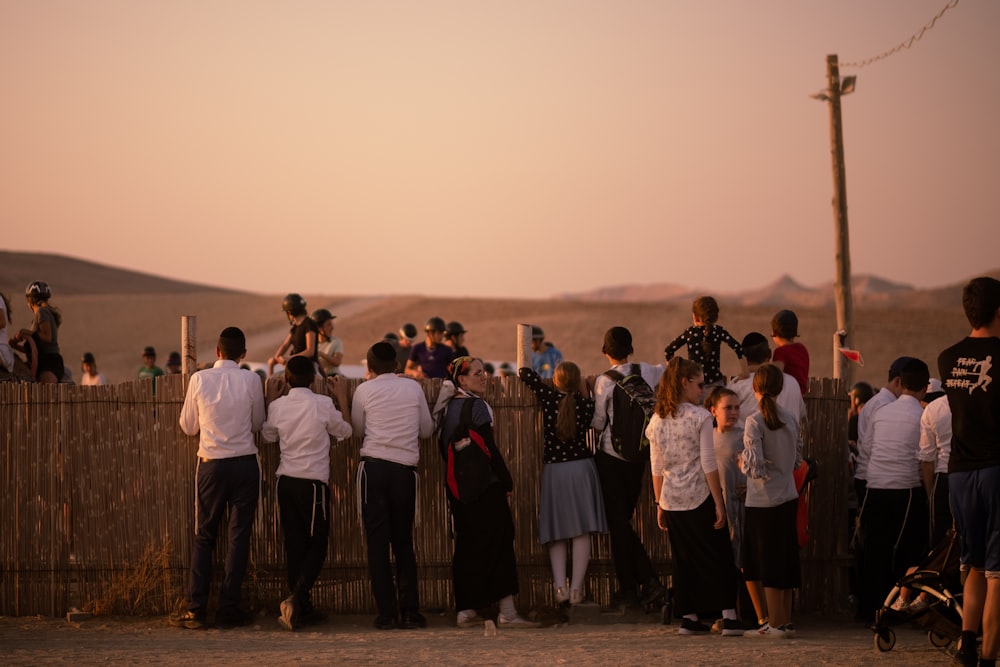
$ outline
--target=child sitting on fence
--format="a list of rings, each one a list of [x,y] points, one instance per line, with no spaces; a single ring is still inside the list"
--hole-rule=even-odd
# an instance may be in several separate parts
[[[712,296],[701,296],[692,303],[693,326],[687,328],[665,348],[665,359],[668,363],[682,346],[687,345],[689,359],[703,367],[706,388],[716,385],[725,385],[725,377],[720,370],[720,349],[723,342],[730,346],[741,361],[741,368],[745,368],[742,363],[743,351],[741,346],[726,329],[716,324],[719,316],[719,305]]]
[[[341,440],[351,437],[353,432],[346,393],[346,382],[341,377],[330,377],[326,381],[343,413],[336,408],[330,397],[312,392],[310,386],[315,376],[315,366],[306,356],[294,356],[289,359],[285,369],[285,378],[290,388],[287,395],[276,399],[271,403],[262,430],[263,440],[280,443],[280,460],[277,470],[276,489],[280,519],[282,524],[290,595],[281,602],[279,622],[285,629],[292,630],[315,617],[311,597],[311,590],[325,561],[329,536],[330,493],[329,488],[331,436]]]
[[[588,397],[587,386],[576,363],[563,361],[556,366],[553,376],[554,387],[543,381],[539,374],[529,367],[519,368],[519,377],[534,393],[543,411],[544,448],[540,498],[539,537],[541,544],[547,545],[554,579],[554,596],[557,604],[583,602],[585,578],[590,556],[592,533],[607,533],[607,524],[594,455],[586,440],[594,412],[594,401]],[[571,545],[572,580],[567,579],[567,542]]]

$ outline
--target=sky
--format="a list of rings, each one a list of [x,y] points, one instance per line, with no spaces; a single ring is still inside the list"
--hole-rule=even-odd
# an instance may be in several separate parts
[[[850,67],[904,43],[942,10],[949,0],[626,0],[365,0],[90,0],[4,1],[0,15],[0,249],[59,253],[179,279],[264,293],[377,294],[538,298],[614,285],[667,283],[723,293],[764,286],[785,274],[810,287],[832,281],[836,272],[829,105],[809,96],[826,88],[826,55],[838,54],[842,76],[857,75],[856,91],[842,99],[851,269],[919,287],[945,286],[998,267],[994,191],[1000,181],[1000,38],[1000,1],[961,0],[912,46],[862,67]]]

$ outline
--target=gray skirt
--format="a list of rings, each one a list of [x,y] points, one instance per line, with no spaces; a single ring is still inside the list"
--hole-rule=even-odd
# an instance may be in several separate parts
[[[542,544],[593,533],[604,533],[608,531],[599,479],[593,457],[573,461],[543,464],[540,497],[539,537]]]

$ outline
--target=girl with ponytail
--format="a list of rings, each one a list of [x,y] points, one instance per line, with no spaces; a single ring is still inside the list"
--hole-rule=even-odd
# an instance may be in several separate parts
[[[726,384],[720,366],[720,354],[721,344],[725,343],[732,348],[741,364],[741,377],[746,375],[746,367],[741,344],[725,329],[717,324],[719,316],[719,307],[717,302],[712,296],[701,296],[692,303],[692,315],[693,325],[687,328],[665,348],[665,358],[668,363],[682,346],[687,345],[690,360],[702,366],[707,387]]]
[[[674,567],[673,573],[675,608],[682,619],[679,633],[683,635],[707,634],[711,629],[699,619],[698,612],[702,610],[723,610],[722,635],[742,635],[743,631],[738,622],[735,609],[737,576],[729,533],[726,529],[726,513],[714,445],[711,414],[701,405],[705,376],[697,363],[681,358],[672,358],[658,385],[654,412],[645,431],[650,443],[650,459],[658,526],[668,533]]]
[[[756,630],[750,630],[747,634],[761,636],[793,636],[796,630],[791,622],[792,591],[800,586],[799,550],[796,523],[798,496],[793,471],[802,461],[802,442],[797,418],[775,401],[783,388],[784,374],[774,364],[765,364],[757,369],[753,377],[753,389],[760,411],[746,418],[744,429],[744,447],[739,464],[747,476],[747,487],[744,534],[744,573],[747,580],[763,582],[769,619]]]
[[[529,367],[519,368],[519,377],[534,393],[542,409],[544,442],[540,498],[539,529],[540,542],[548,547],[554,579],[554,597],[557,604],[583,602],[585,597],[584,585],[591,549],[591,533],[607,533],[607,524],[594,455],[586,440],[594,412],[594,400],[588,397],[587,383],[582,380],[579,366],[566,360],[556,365],[551,386]],[[572,559],[572,582],[566,578],[568,554]]]

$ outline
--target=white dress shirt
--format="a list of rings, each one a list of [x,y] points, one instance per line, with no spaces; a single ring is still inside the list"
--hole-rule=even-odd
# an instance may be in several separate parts
[[[872,419],[879,409],[897,400],[895,395],[884,387],[863,405],[858,415],[858,454],[855,471],[855,477],[866,481],[868,463],[870,456],[872,437]]]
[[[924,409],[920,422],[919,460],[926,462],[935,462],[935,473],[947,473],[950,453],[952,430],[952,415],[949,401],[947,396],[943,396],[929,403]]]
[[[920,436],[920,424],[923,408],[915,397],[904,394],[890,404],[882,406],[871,418],[872,438],[867,473],[867,487],[874,489],[910,489],[921,485],[919,463],[917,458]]]
[[[321,481],[329,484],[331,435],[340,441],[353,435],[352,425],[345,421],[329,396],[314,393],[309,387],[292,387],[288,394],[273,401],[268,408],[268,416],[263,425],[262,434],[267,442],[280,442],[280,459],[276,475]]]
[[[614,449],[611,437],[611,429],[605,427],[613,421],[613,404],[612,397],[616,382],[603,373],[596,378],[594,388],[595,411],[591,426],[600,433],[600,448],[606,453],[619,459],[624,460]],[[665,365],[658,365],[654,366],[643,362],[635,362],[640,369],[640,374],[655,392],[656,388],[665,369]],[[612,366],[610,370],[616,370],[624,375],[628,375],[631,362]]]
[[[782,373],[784,382],[781,392],[776,398],[777,404],[792,414],[797,422],[801,422],[806,413],[806,406],[797,380],[792,376],[786,373]],[[759,411],[759,405],[753,389],[753,373],[748,377],[731,381],[727,387],[736,393],[740,403],[740,423],[745,422],[746,418]]]
[[[191,375],[179,421],[182,431],[188,435],[200,435],[198,456],[209,459],[220,459],[257,454],[253,433],[261,429],[265,413],[263,392],[260,377],[251,371],[240,369],[235,361],[220,359],[210,368]]]
[[[419,439],[430,437],[433,427],[427,400],[420,384],[413,379],[398,376],[392,373],[384,373],[360,384],[355,391],[351,411],[354,435],[364,439],[360,452],[362,456],[386,460],[409,466],[416,466],[419,461]]]

